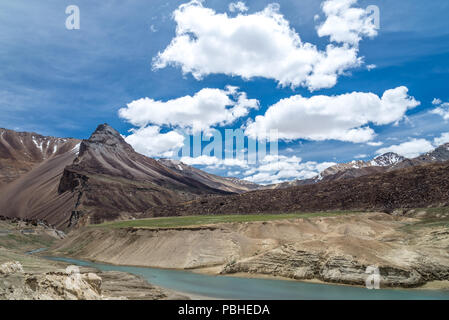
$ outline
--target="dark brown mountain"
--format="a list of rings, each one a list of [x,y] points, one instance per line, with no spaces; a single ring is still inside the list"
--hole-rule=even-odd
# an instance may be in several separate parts
[[[283,189],[271,190],[261,190],[223,197],[217,197],[188,202],[172,206],[162,206],[148,210],[147,217],[158,216],[224,214],[247,214],[326,211],[331,210],[356,210],[369,211],[378,210],[390,212],[396,209],[418,208],[432,206],[449,206],[449,162],[429,164],[375,174],[362,176],[357,178],[325,182]]]
[[[30,219],[40,219],[64,229],[77,223],[88,224],[123,218],[137,217],[150,207],[195,199],[199,197],[205,197],[229,194],[248,190],[247,185],[204,173],[199,170],[182,165],[183,170],[175,170],[165,162],[149,158],[135,152],[116,130],[105,124],[99,126],[89,139],[82,141],[79,147],[60,149],[47,157],[37,158],[41,161],[14,181],[2,187],[0,198],[0,215]],[[43,148],[45,154],[47,149],[54,145]]]
[[[29,172],[32,168],[48,159],[61,155],[75,148],[81,141],[76,139],[67,139],[43,136],[35,133],[23,132],[16,132],[11,130],[0,128],[0,187],[15,180],[25,173]]]

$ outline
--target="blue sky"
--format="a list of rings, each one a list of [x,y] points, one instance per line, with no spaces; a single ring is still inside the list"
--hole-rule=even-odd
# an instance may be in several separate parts
[[[293,139],[280,141],[280,155],[301,158],[303,163],[346,162],[358,156],[365,159],[375,156],[378,150],[415,140],[425,140],[431,143],[449,130],[447,120],[432,111],[449,101],[449,21],[449,3],[445,0],[426,2],[417,0],[383,1],[358,1],[353,7],[365,8],[369,5],[377,5],[380,9],[380,28],[376,37],[365,37],[358,43],[358,57],[365,57],[362,65],[344,71],[344,75],[339,75],[335,85],[311,91],[306,87],[281,87],[275,78],[261,77],[246,79],[221,73],[204,75],[201,80],[195,79],[191,73],[183,73],[180,67],[169,66],[156,70],[152,70],[152,59],[165,50],[175,36],[176,24],[171,14],[185,1],[112,1],[53,0],[33,1],[18,0],[0,2],[0,127],[23,131],[33,131],[46,135],[87,138],[99,123],[107,122],[125,135],[136,126],[119,117],[118,110],[139,99],[147,97],[155,100],[165,101],[195,94],[205,88],[225,89],[227,85],[237,86],[250,99],[257,99],[260,106],[258,110],[248,108],[248,114],[227,125],[214,125],[215,129],[238,128],[259,115],[264,115],[268,108],[283,99],[298,95],[308,98],[319,95],[336,96],[354,92],[372,93],[380,97],[387,90],[405,86],[410,96],[421,104],[406,111],[401,120],[382,125],[367,123],[377,136],[370,142],[383,142],[382,146],[334,139],[319,141],[312,139]],[[279,12],[304,42],[313,43],[321,52],[329,43],[329,37],[318,36],[316,27],[326,18],[321,8],[322,0],[284,1],[244,1],[248,9],[241,15],[249,15],[259,12],[273,2],[279,3]],[[65,29],[65,7],[73,4],[80,8],[81,30],[69,30]],[[205,0],[202,6],[234,16],[239,13],[230,13],[228,6],[231,2]],[[225,174],[230,171],[242,178],[248,168],[204,167],[210,171]],[[161,133],[170,132],[174,127],[160,125]],[[434,98],[441,99],[440,106],[431,104]],[[293,179],[295,174],[286,174],[284,179]],[[366,65],[375,65],[376,69],[368,70]],[[421,143],[422,151],[426,151],[426,145]]]

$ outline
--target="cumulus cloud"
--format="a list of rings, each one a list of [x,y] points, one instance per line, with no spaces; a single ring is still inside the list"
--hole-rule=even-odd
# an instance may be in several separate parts
[[[444,102],[440,99],[436,98],[434,98],[432,102],[433,105],[439,105],[443,103]]]
[[[184,164],[191,165],[206,166],[211,169],[223,169],[231,167],[248,168],[249,166],[247,161],[241,159],[235,158],[228,158],[220,159],[215,156],[203,155],[196,157],[182,157],[181,160]]]
[[[376,154],[382,154],[390,152],[394,152],[407,158],[414,158],[422,154],[433,150],[434,148],[431,142],[430,142],[425,139],[412,139],[412,140],[402,143],[398,145],[393,145],[389,147],[382,148],[376,151]]]
[[[249,170],[244,174],[246,175],[245,180],[261,184],[271,184],[294,180],[299,180],[312,178],[316,176],[321,172],[331,166],[335,165],[335,163],[329,162],[323,163],[311,162],[302,162],[301,158],[294,156],[290,157],[279,155],[267,155],[262,161],[260,165]]]
[[[230,12],[244,12],[248,11],[248,8],[244,2],[238,1],[239,2],[234,2],[230,3],[228,7]]]
[[[434,139],[434,144],[435,146],[439,146],[444,144],[449,143],[449,132],[445,132],[447,133],[442,133],[442,135],[441,136]]]
[[[256,164],[250,164],[244,160],[229,158],[231,159],[222,159],[212,156],[203,155],[198,157],[182,157],[181,160],[185,164],[205,167],[210,170],[226,170],[228,174],[234,176],[243,172],[243,179],[252,182],[260,184],[271,184],[294,180],[306,179],[314,177],[324,170],[336,164],[332,162],[328,162],[320,163],[311,161],[303,163],[301,158],[296,156],[271,155],[267,155]]]
[[[357,3],[357,0],[328,0],[322,3],[322,9],[326,16],[326,21],[317,28],[318,34],[320,37],[329,36],[332,42],[345,43],[357,46],[363,37],[373,37],[377,35],[377,28],[371,16],[365,9],[352,7]]]
[[[384,144],[382,143],[384,142],[377,141],[379,142],[368,142],[367,145],[371,146],[378,147]]]
[[[329,3],[322,7],[328,19],[319,29],[319,35],[328,36],[336,43],[328,44],[325,50],[320,50],[314,45],[303,41],[280,12],[278,4],[270,4],[262,11],[250,14],[239,14],[233,18],[224,13],[218,13],[212,9],[204,7],[201,0],[193,0],[180,6],[172,14],[177,25],[176,35],[168,46],[153,59],[153,69],[161,69],[170,65],[182,67],[183,73],[191,73],[197,80],[209,74],[223,74],[250,79],[254,77],[263,77],[276,80],[281,86],[289,86],[293,88],[303,86],[313,90],[333,87],[337,82],[337,78],[349,69],[360,66],[364,60],[358,56],[358,42],[365,35],[373,36],[372,27],[367,17],[361,14],[362,9],[353,10],[352,6],[356,1],[345,1],[345,6],[334,9]],[[343,25],[339,31],[339,35],[329,32],[336,23]],[[342,35],[344,31],[351,33],[346,39]],[[332,4],[342,0],[326,1]]]
[[[149,98],[138,99],[126,105],[128,106],[119,110],[119,116],[136,126],[143,127],[149,124],[153,125],[174,127],[193,130],[193,132],[206,131],[213,126],[231,124],[237,119],[245,116],[249,113],[250,109],[259,109],[259,104],[258,100],[252,99],[248,99],[246,93],[238,91],[236,87],[228,86],[225,90],[205,88],[201,90],[192,96],[186,96],[166,101],[159,101]]]
[[[138,129],[132,129],[130,134],[125,138],[126,142],[133,146],[136,151],[150,157],[171,157],[175,156],[178,150],[184,146],[184,136],[174,131],[166,133],[160,133],[160,128],[156,126],[148,126]]]
[[[438,106],[438,107],[431,111],[431,113],[439,115],[445,120],[449,120],[449,102],[444,102],[440,99],[435,98],[432,102],[433,105]]]
[[[368,126],[371,123],[378,125],[386,125],[400,121],[404,116],[407,110],[418,106],[419,102],[408,95],[408,89],[404,86],[385,91],[382,97],[369,93],[356,92],[335,96],[329,96],[319,95],[308,98],[298,95],[283,99],[268,108],[265,114],[256,117],[254,122],[248,124],[244,133],[252,138],[266,138],[266,133],[272,130],[278,130],[278,138],[286,140],[304,139],[317,141],[330,140],[336,140],[359,143],[371,141],[375,136],[375,131]]]

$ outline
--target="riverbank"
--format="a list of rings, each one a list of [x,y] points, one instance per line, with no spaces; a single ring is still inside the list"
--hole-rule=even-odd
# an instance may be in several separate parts
[[[79,268],[81,280],[78,284],[78,291],[67,287],[66,282],[72,275],[66,271],[69,264],[45,259],[38,255],[45,255],[45,249],[61,240],[66,235],[44,224],[33,224],[19,220],[15,221],[0,221],[0,299],[26,299],[135,299],[189,299],[188,296],[152,285],[145,279],[136,275],[123,272],[103,271],[87,267]]]
[[[239,275],[246,277],[270,277],[338,284],[365,286],[367,266],[378,266],[381,274],[381,285],[385,287],[421,287],[427,283],[449,279],[449,233],[446,224],[448,213],[440,210],[415,210],[395,215],[380,213],[356,213],[312,215],[307,217],[276,220],[222,223],[188,226],[175,226],[171,220],[169,227],[148,227],[153,221],[144,220],[141,228],[135,219],[131,228],[122,222],[126,227],[110,225],[94,226],[78,230],[52,248],[51,255],[73,257],[119,265],[130,265],[146,267],[190,270],[204,274]]]
[[[371,290],[354,286],[312,283],[308,282],[250,278],[230,276],[215,276],[200,274],[188,271],[178,270],[171,270],[143,267],[120,266],[60,257],[52,257],[58,261],[64,261],[72,264],[91,267],[102,271],[112,270],[134,274],[144,278],[158,286],[186,294],[193,298],[201,299],[205,297],[218,299],[273,300],[279,299],[286,300],[301,300],[316,299],[325,300],[329,299],[350,300],[423,300],[431,299],[436,300],[449,300],[449,291],[433,290],[393,289]]]
[[[75,285],[75,289],[67,286],[67,280],[71,281],[71,275],[67,268],[70,264],[59,261],[55,261],[32,255],[13,251],[0,247],[0,300],[27,300],[31,299],[48,300],[73,299],[104,300],[154,300],[191,299],[189,295],[180,293],[153,285],[141,276],[125,272],[115,271],[102,271],[96,268],[79,266],[79,272],[81,281]],[[14,265],[16,269],[2,271],[8,264]]]

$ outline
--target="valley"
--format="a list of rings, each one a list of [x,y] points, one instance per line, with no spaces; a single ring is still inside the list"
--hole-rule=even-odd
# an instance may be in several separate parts
[[[257,278],[292,281],[300,286],[310,283],[310,296],[314,292],[316,283],[323,283],[331,293],[340,285],[364,288],[367,277],[367,267],[379,268],[382,292],[390,294],[389,288],[413,288],[411,293],[424,288],[444,297],[449,287],[449,159],[447,144],[415,159],[405,159],[391,153],[380,156],[370,161],[341,164],[327,169],[314,179],[275,186],[262,186],[234,178],[224,178],[207,173],[176,160],[149,158],[136,152],[114,128],[104,124],[98,126],[89,139],[81,140],[44,137],[38,139],[34,134],[7,132],[0,137],[3,163],[24,159],[36,149],[43,151],[28,161],[29,167],[0,186],[0,299],[171,299],[207,297],[221,298],[226,292],[209,291],[217,277]],[[77,291],[65,285],[72,276],[66,269],[70,263],[79,264],[81,277]],[[184,287],[168,279],[168,274],[186,285],[193,274],[204,277],[195,279],[209,288],[203,292],[198,286]],[[0,167],[1,176],[12,177],[10,165]],[[270,286],[280,284],[285,295],[290,289],[282,282],[273,282]],[[166,280],[152,283],[154,272]],[[265,282],[255,282],[254,286],[265,286]]]

